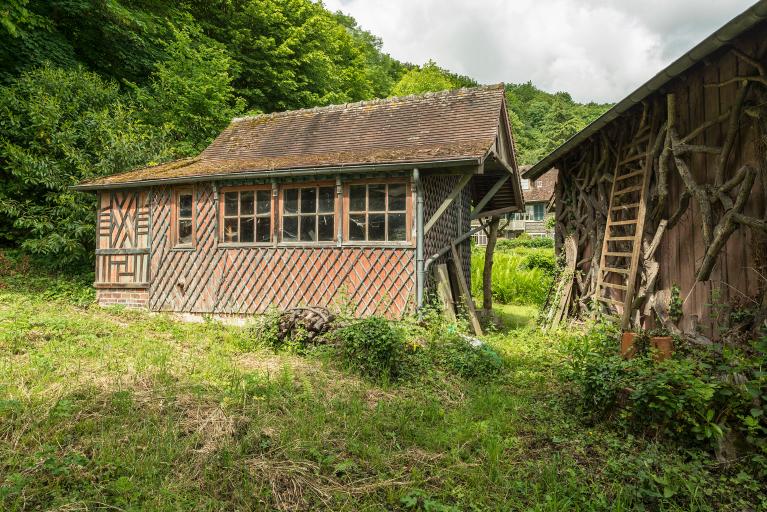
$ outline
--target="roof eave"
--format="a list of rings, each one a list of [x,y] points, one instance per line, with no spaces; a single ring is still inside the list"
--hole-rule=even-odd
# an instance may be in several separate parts
[[[69,188],[79,191],[89,191],[156,186],[163,185],[193,183],[213,181],[248,179],[280,178],[298,176],[302,177],[332,174],[344,174],[383,171],[409,170],[413,168],[425,169],[439,167],[478,166],[484,161],[484,156],[435,160],[339,166],[295,168],[272,170],[258,170],[229,173],[198,175],[166,178],[149,179],[114,183],[78,184]]]
[[[537,163],[524,173],[523,177],[527,179],[534,179],[545,173],[561,158],[611,122],[658,90],[672,80],[688,70],[693,66],[709,55],[723,47],[758,23],[767,19],[767,2],[760,1],[736,17],[672,63],[609,110]]]

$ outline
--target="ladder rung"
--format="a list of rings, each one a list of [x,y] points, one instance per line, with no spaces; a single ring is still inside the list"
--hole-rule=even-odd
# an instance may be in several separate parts
[[[615,197],[626,194],[638,191],[642,189],[642,186],[632,186],[634,187],[630,187],[614,192],[613,196]]]
[[[644,174],[644,170],[639,170],[641,171],[637,171],[624,175],[618,176],[615,181],[620,181],[628,179],[639,176],[643,174]]]
[[[604,286],[616,289],[625,291],[628,289],[627,286],[613,283],[606,282],[602,282],[601,285]]]
[[[623,302],[599,296],[597,296],[596,299],[602,302],[609,304],[611,304],[623,306],[624,304]]]
[[[648,153],[639,153],[639,154],[629,157],[620,162],[619,165],[623,165],[646,157]]]
[[[610,267],[606,267],[602,268],[603,272],[617,273],[627,275],[631,272],[627,269],[622,269]]]
[[[632,235],[633,236],[619,236],[611,237],[613,236],[608,236],[607,240],[610,241],[634,241],[636,237]]]
[[[627,252],[612,252],[608,251],[604,253],[606,256],[621,257],[631,257],[633,253]]]
[[[624,205],[620,205],[611,207],[611,211],[624,210],[630,209],[634,208],[639,207],[640,203],[636,202],[638,203],[632,203]]]
[[[608,224],[611,226],[628,225],[634,225],[638,223],[638,220],[634,219],[635,220],[628,220],[614,221],[608,220]]]

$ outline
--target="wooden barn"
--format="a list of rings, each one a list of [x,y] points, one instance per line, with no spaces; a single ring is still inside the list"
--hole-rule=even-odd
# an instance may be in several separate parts
[[[553,167],[560,169],[556,189],[556,245],[565,252],[575,278],[564,286],[558,299],[565,316],[585,316],[593,307],[620,318],[624,327],[641,325],[685,332],[692,338],[717,337],[722,330],[738,322],[762,325],[767,307],[767,168],[765,157],[767,129],[767,2],[762,1],[741,14],[633,92],[610,110],[522,175],[532,181]]]
[[[500,85],[237,118],[198,156],[84,182],[75,188],[98,193],[95,287],[100,305],[119,304],[159,311],[213,314],[248,314],[303,305],[326,306],[336,303],[352,304],[358,315],[382,313],[394,318],[407,313],[426,300],[433,288],[432,263],[455,259],[464,273],[453,272],[453,279],[469,282],[471,220],[480,218],[485,226],[502,214],[524,209],[502,84]]]

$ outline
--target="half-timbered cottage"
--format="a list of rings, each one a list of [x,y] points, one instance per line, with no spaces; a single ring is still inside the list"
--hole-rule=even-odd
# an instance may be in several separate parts
[[[575,279],[562,289],[561,309],[571,315],[586,315],[594,307],[621,318],[623,326],[661,324],[672,331],[716,337],[728,322],[728,311],[739,311],[739,321],[760,325],[767,309],[767,165],[765,161],[767,125],[767,2],[762,1],[738,16],[614,106],[609,111],[522,175],[533,181],[554,166],[560,170],[556,187],[556,243],[566,251]]]
[[[219,314],[247,314],[302,305],[327,306],[340,301],[354,306],[358,315],[381,313],[399,317],[422,303],[431,291],[430,266],[451,257],[460,262],[465,285],[469,279],[471,219],[485,220],[524,208],[502,85],[237,118],[198,156],[84,182],[75,188],[98,193],[96,285],[99,304],[121,304],[159,311]]]

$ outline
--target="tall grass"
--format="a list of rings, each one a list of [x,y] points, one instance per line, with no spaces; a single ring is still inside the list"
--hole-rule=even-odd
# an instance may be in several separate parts
[[[544,269],[533,266],[530,262],[544,255],[553,259],[553,251],[549,249],[517,248],[495,252],[493,260],[492,287],[493,300],[503,304],[513,304],[543,305],[552,281],[551,273]],[[472,294],[480,297],[482,293],[482,276],[485,258],[484,248],[476,248],[472,254]]]

